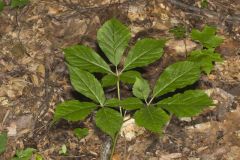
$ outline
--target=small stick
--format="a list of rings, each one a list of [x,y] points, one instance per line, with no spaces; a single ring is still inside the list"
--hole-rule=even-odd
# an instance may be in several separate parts
[[[7,113],[6,113],[2,122],[2,126],[4,126],[4,124],[10,112],[10,110],[7,110]]]

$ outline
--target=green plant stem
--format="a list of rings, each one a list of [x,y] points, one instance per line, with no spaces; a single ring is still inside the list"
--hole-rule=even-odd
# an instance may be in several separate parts
[[[121,100],[120,87],[120,76],[121,72],[120,74],[117,67],[116,68],[117,82],[117,92],[118,100]],[[121,106],[119,106],[120,112],[123,117],[123,115]]]
[[[150,105],[154,98],[153,96],[149,101],[150,102],[146,103],[148,107]]]
[[[118,70],[116,66],[117,83],[117,92],[118,100],[121,100],[120,87],[120,76],[121,72],[120,74]],[[112,159],[115,149],[117,141],[120,131],[118,131],[113,140],[112,148],[111,151],[110,160],[112,160]],[[121,106],[119,106],[120,112],[122,116],[124,116],[122,112],[122,110]]]
[[[110,160],[112,160],[115,150],[116,144],[117,144],[117,140],[119,135],[119,132],[118,132],[115,137],[114,137],[111,151]]]
[[[147,99],[144,99],[145,103],[148,104]]]
[[[118,77],[117,84],[117,91],[118,99],[120,100],[121,99],[120,92],[120,82]]]
[[[118,100],[122,99],[121,98],[120,93],[120,83],[118,79],[117,82],[117,90],[118,94],[117,92],[118,96]],[[119,106],[120,112],[123,117],[122,109],[121,106]]]

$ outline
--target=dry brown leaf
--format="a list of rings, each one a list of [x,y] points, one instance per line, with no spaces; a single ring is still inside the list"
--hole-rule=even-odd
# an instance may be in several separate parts
[[[37,72],[41,74],[41,77],[44,77],[45,75],[45,66],[43,64],[39,64],[37,68]]]
[[[39,82],[38,77],[34,74],[32,75],[31,76],[31,80],[34,85],[35,86],[39,87]]]
[[[8,132],[8,136],[16,136],[17,132],[17,127],[16,123],[12,122],[9,127],[7,127]]]
[[[48,14],[51,15],[58,14],[59,12],[59,8],[53,7],[48,7]]]
[[[114,154],[112,158],[112,160],[121,160],[121,158],[119,154]]]

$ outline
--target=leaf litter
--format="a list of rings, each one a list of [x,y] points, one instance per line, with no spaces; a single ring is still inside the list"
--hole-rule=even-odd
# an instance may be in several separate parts
[[[15,12],[7,9],[3,11],[3,16],[0,17],[2,23],[0,32],[1,36],[0,44],[2,49],[0,52],[0,85],[1,91],[0,104],[4,111],[0,115],[0,120],[3,120],[8,109],[11,113],[6,117],[6,121],[1,129],[5,129],[11,126],[12,121],[17,120],[19,117],[30,114],[37,120],[33,129],[28,125],[28,131],[22,135],[9,140],[7,150],[2,156],[7,159],[13,155],[18,148],[24,149],[30,146],[40,151],[45,158],[60,159],[65,159],[57,154],[64,141],[69,149],[70,156],[78,156],[82,159],[98,159],[101,153],[101,147],[106,138],[92,126],[90,116],[86,121],[81,124],[62,122],[56,127],[49,127],[48,124],[51,121],[55,104],[66,99],[80,96],[72,91],[69,81],[61,50],[59,49],[70,44],[81,43],[88,44],[96,49],[95,43],[97,26],[106,19],[112,18],[109,15],[98,10],[90,13],[86,11],[84,14],[80,15],[75,11],[79,8],[73,7],[78,3],[72,0],[73,4],[62,1],[46,1],[38,2],[36,1],[21,10],[19,14],[18,27],[14,29],[15,19]],[[204,88],[216,87],[224,89],[215,92],[221,94],[226,92],[234,96],[234,100],[223,99],[218,96],[212,97],[220,104],[230,104],[229,108],[222,112],[220,118],[215,120],[217,111],[215,110],[208,112],[204,115],[200,115],[191,125],[198,125],[204,130],[201,132],[194,128],[189,131],[184,128],[187,122],[182,122],[177,119],[170,123],[167,134],[162,140],[148,133],[138,136],[130,142],[125,142],[124,137],[119,140],[115,157],[124,156],[125,144],[127,148],[127,152],[125,156],[131,159],[155,158],[160,159],[172,158],[184,159],[193,158],[211,158],[216,159],[220,157],[238,159],[239,141],[239,106],[239,94],[238,89],[239,79],[238,75],[239,65],[239,54],[237,50],[239,43],[236,39],[239,30],[234,23],[232,28],[219,25],[217,21],[209,20],[210,22],[216,24],[226,37],[226,41],[230,41],[229,43],[225,43],[218,49],[221,54],[226,55],[224,61],[215,66],[213,73],[203,79],[199,85]],[[121,20],[127,20],[134,34],[142,31],[146,31],[144,36],[154,37],[160,37],[167,34],[167,30],[173,25],[184,22],[181,18],[186,18],[186,23],[196,27],[201,28],[203,23],[207,23],[207,19],[199,19],[188,14],[180,10],[169,12],[172,6],[168,6],[168,3],[161,3],[152,5],[144,2],[138,3],[133,2],[127,3],[123,1],[119,6],[117,14]],[[181,58],[181,56],[166,54],[164,59],[143,70],[144,76],[154,83],[156,76],[160,74],[165,67]],[[89,128],[90,135],[79,141],[74,135],[72,130],[78,127],[85,127]],[[18,35],[26,51],[26,52],[17,51],[20,56],[15,55],[12,49],[15,45],[19,44]],[[104,1],[98,2],[96,1],[93,7],[103,7],[109,3]],[[42,117],[36,117],[38,112],[44,108],[46,111]],[[109,12],[116,9],[113,5],[108,8]],[[213,3],[220,10],[224,10],[218,4]],[[152,9],[154,12],[148,12],[144,8]],[[147,29],[155,26],[156,30],[149,30]],[[77,29],[70,30],[75,25]],[[126,16],[128,9],[131,9],[127,16]],[[204,141],[211,137],[209,142]],[[20,133],[16,131],[16,136]],[[86,5],[93,6],[90,3]],[[52,8],[56,8],[54,12]],[[233,43],[231,39],[235,39]],[[234,43],[238,44],[231,46]]]

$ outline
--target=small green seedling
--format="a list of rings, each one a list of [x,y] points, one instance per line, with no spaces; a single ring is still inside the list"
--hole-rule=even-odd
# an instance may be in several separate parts
[[[81,139],[88,135],[88,129],[86,128],[78,128],[74,129],[74,134],[80,139]]]
[[[163,133],[165,127],[169,121],[172,114],[178,117],[189,117],[198,115],[205,108],[213,104],[211,99],[202,90],[187,90],[184,92],[177,92],[177,90],[193,84],[199,80],[202,66],[203,70],[209,72],[208,66],[197,63],[195,59],[195,53],[199,56],[209,54],[213,47],[217,46],[221,40],[215,35],[215,31],[208,27],[202,32],[195,30],[192,33],[192,38],[203,44],[206,48],[200,52],[192,53],[188,60],[175,63],[167,67],[162,73],[152,89],[147,80],[143,79],[140,73],[134,69],[147,66],[152,63],[160,59],[163,54],[163,49],[165,44],[165,40],[161,39],[144,38],[136,42],[130,49],[124,61],[123,56],[131,37],[130,30],[124,25],[116,19],[111,19],[103,24],[103,26],[98,30],[97,37],[98,44],[108,59],[106,62],[102,57],[89,47],[82,45],[75,45],[64,49],[65,57],[70,75],[71,82],[74,89],[89,99],[86,103],[76,100],[69,100],[57,105],[54,117],[54,122],[63,119],[70,121],[83,121],[90,113],[94,112],[96,126],[111,137],[114,143],[112,153],[113,154],[115,142],[122,125],[124,117],[130,110],[137,124],[152,132],[159,134]],[[132,85],[133,97],[122,98],[121,92],[121,88],[124,84],[128,84]],[[117,97],[108,99],[105,95],[104,88],[116,86]],[[208,57],[211,62],[220,58],[215,54]],[[93,75],[96,73],[101,73],[103,77],[100,81]],[[176,93],[175,95],[165,98],[168,93]],[[123,60],[123,64],[119,63]]]
[[[208,0],[202,0],[201,3],[201,8],[207,8],[208,6],[208,2],[209,4]]]
[[[0,13],[4,8],[4,4],[3,0],[0,0]]]
[[[13,8],[20,8],[28,4],[29,2],[29,0],[12,0],[10,5],[12,9]]]
[[[27,0],[11,0],[10,6],[12,9],[16,8],[20,8],[25,6],[31,1]],[[3,0],[0,0],[0,12],[3,10],[6,5],[5,4]]]
[[[25,150],[17,151],[15,157],[12,158],[12,160],[30,160],[33,154],[36,150],[32,148],[26,148]]]
[[[201,43],[203,47],[204,48],[205,48],[209,49],[218,47],[223,41],[224,40],[220,37],[216,35],[216,28],[214,27],[209,26],[205,26],[202,32],[198,30],[194,29],[193,29],[191,33],[191,37],[192,39],[197,41]]]
[[[64,155],[68,154],[67,153],[67,148],[65,144],[63,144],[60,151],[59,150],[59,154]]]
[[[0,132],[0,154],[1,154],[6,150],[7,140],[7,133],[6,132],[2,132],[1,134]]]
[[[188,58],[189,61],[192,61],[200,65],[201,69],[207,74],[211,74],[210,73],[213,68],[213,62],[221,62],[222,60],[222,59],[219,53],[215,52],[215,48],[219,46],[223,41],[224,40],[220,37],[216,35],[216,28],[208,26],[205,26],[202,32],[198,30],[194,29],[192,30],[191,34],[191,38],[196,41],[197,41],[202,45],[202,49],[198,50],[195,50],[191,52]]]

